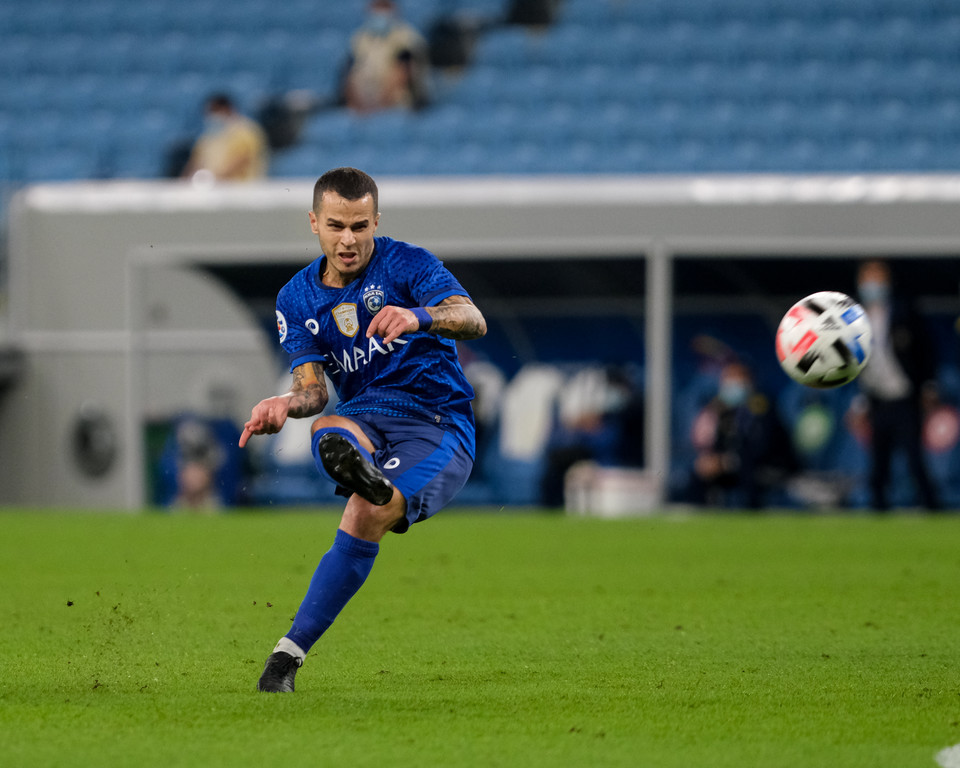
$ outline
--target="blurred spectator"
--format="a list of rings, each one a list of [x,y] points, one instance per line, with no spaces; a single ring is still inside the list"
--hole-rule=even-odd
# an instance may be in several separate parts
[[[939,497],[927,470],[922,444],[923,410],[936,399],[934,351],[930,335],[918,313],[904,297],[894,295],[891,269],[886,262],[871,259],[860,266],[857,279],[858,295],[870,320],[873,334],[873,345],[870,359],[858,379],[864,397],[856,401],[849,415],[850,427],[868,435],[871,458],[870,485],[873,508],[886,511],[890,506],[888,491],[894,450],[904,450],[920,502],[927,510],[940,508]]]
[[[418,31],[398,17],[395,3],[391,0],[371,0],[368,18],[351,39],[351,51],[343,86],[344,98],[347,107],[361,113],[394,108],[418,108],[426,105],[429,70],[428,47],[426,41]]]
[[[628,370],[617,366],[585,368],[572,375],[558,395],[558,418],[547,451],[544,473],[541,479],[541,503],[550,508],[564,505],[564,484],[567,471],[578,462],[591,461],[603,466],[640,466],[643,462],[643,407],[642,392],[635,384]]]
[[[493,363],[480,358],[466,344],[458,344],[458,354],[463,365],[464,373],[474,390],[475,396],[472,402],[476,428],[476,450],[477,460],[475,464],[472,477],[479,477],[483,472],[484,458],[495,435],[498,426],[504,391],[506,386],[506,379],[501,369]]]
[[[789,436],[767,397],[756,390],[751,370],[741,362],[729,362],[722,370],[716,395],[701,411],[694,424],[692,437],[696,453],[688,489],[688,500],[694,503],[733,507],[759,508],[776,501],[787,480],[798,468]]]
[[[243,457],[236,444],[237,425],[229,419],[206,417],[186,412],[175,420],[160,457],[160,474],[162,486],[159,501],[175,508],[210,511],[236,504],[239,500]]]
[[[257,122],[239,113],[228,95],[218,94],[210,97],[206,102],[204,130],[195,143],[182,175],[187,178],[217,180],[246,181],[264,177],[267,173],[269,148],[265,132]]]

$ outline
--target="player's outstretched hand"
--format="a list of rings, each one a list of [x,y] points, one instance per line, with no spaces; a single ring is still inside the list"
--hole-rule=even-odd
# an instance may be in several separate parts
[[[252,410],[251,417],[245,424],[238,443],[239,447],[243,448],[251,436],[257,434],[274,434],[280,431],[286,420],[288,413],[288,398],[284,396],[275,396],[261,401]]]
[[[366,332],[366,337],[371,338],[375,335],[380,335],[385,343],[390,343],[404,333],[416,332],[420,326],[419,321],[412,311],[408,309],[387,304],[373,318]]]

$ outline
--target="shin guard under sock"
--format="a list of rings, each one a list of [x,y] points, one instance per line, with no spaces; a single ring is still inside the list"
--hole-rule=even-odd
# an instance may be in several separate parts
[[[379,544],[354,537],[339,529],[333,545],[320,561],[306,594],[295,617],[293,626],[286,636],[305,652],[317,641],[364,582],[369,574],[379,550]]]

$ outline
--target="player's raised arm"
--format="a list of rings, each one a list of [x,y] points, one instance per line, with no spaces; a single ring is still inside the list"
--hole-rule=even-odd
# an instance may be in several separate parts
[[[309,362],[296,367],[293,372],[293,384],[290,390],[285,394],[264,399],[253,408],[250,418],[245,424],[239,440],[239,446],[244,447],[251,436],[257,434],[274,434],[280,431],[288,417],[300,418],[318,415],[327,404],[329,398],[324,377],[322,364],[317,362]]]
[[[481,312],[467,296],[455,295],[447,298],[434,307],[422,307],[410,309],[388,305],[375,315],[366,332],[368,339],[376,334],[381,336],[386,344],[403,334],[422,330],[451,339],[468,340],[482,337],[486,332],[486,322]]]

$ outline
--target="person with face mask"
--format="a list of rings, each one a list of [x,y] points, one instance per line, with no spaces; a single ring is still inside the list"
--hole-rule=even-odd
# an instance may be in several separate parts
[[[230,181],[246,181],[265,177],[268,164],[268,143],[263,129],[253,120],[238,112],[230,98],[222,93],[207,98],[205,109],[204,129],[194,146],[182,175],[197,182],[225,180]]]
[[[935,373],[935,361],[929,333],[925,331],[921,318],[907,302],[894,296],[891,267],[884,261],[868,260],[859,267],[857,279],[857,292],[873,329],[873,347],[870,359],[858,379],[863,398],[856,405],[856,409],[866,420],[871,462],[870,477],[871,502],[875,510],[884,511],[890,508],[889,488],[892,457],[898,448],[905,453],[919,503],[925,508],[933,510],[940,508],[939,496],[926,468],[922,445],[923,400],[933,391]]]
[[[766,396],[756,390],[751,371],[744,363],[734,361],[726,364],[721,372],[716,396],[702,410],[694,426],[693,442],[697,452],[693,465],[688,490],[688,501],[709,505],[758,509],[774,500],[789,476],[796,468],[796,460],[789,437]]]
[[[372,0],[369,6],[368,18],[351,39],[350,54],[343,86],[343,96],[346,106],[352,110],[361,113],[394,108],[418,108],[426,105],[429,65],[426,41],[418,31],[398,17],[396,5],[392,0]]]

